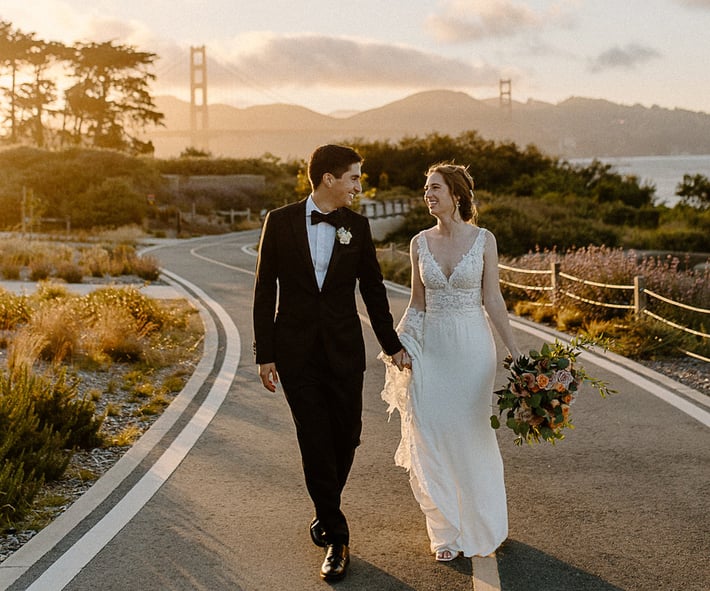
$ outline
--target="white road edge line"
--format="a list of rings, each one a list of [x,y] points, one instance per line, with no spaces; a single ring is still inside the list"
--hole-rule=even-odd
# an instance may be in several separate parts
[[[150,452],[164,435],[175,423],[203,385],[214,364],[218,349],[218,341],[213,319],[201,304],[181,289],[179,284],[167,279],[171,283],[187,296],[197,308],[205,327],[204,353],[194,372],[182,390],[165,411],[129,450],[86,492],[55,520],[0,564],[0,589],[6,589],[70,532],[89,514],[98,507]]]
[[[225,310],[196,286],[182,279],[182,283],[189,286],[217,315],[223,324],[228,335],[224,361],[219,373],[204,402],[179,435],[145,475],[136,484],[107,514],[28,587],[26,591],[60,591],[105,547],[154,495],[176,469],[212,420],[225,398],[236,374],[240,358],[241,342],[237,328]],[[168,276],[178,278],[171,273],[163,271]]]
[[[631,370],[623,365],[630,362],[624,358],[611,353],[604,354],[591,351],[584,351],[585,358],[597,365],[641,387],[650,393],[706,426],[710,428],[710,413],[664,387],[645,378],[636,371]],[[511,318],[511,324],[518,329],[549,341],[550,333],[546,331]],[[556,337],[561,341],[569,341],[569,337],[560,335]]]
[[[501,586],[497,562],[497,558],[493,555],[484,557],[474,556],[472,560],[473,591],[501,591]]]

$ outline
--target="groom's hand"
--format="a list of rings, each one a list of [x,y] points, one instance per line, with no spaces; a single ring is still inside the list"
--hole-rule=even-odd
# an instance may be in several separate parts
[[[411,359],[406,350],[403,347],[401,350],[391,356],[393,362],[400,371],[404,369],[411,369]]]
[[[276,386],[279,382],[278,373],[277,374],[275,363],[260,364],[258,367],[259,373],[263,386],[271,392],[276,392]]]

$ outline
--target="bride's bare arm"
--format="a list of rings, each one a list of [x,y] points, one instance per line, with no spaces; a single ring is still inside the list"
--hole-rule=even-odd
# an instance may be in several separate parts
[[[520,357],[521,353],[514,339],[505,302],[500,289],[498,267],[498,258],[497,243],[493,233],[487,232],[484,253],[484,267],[482,283],[482,289],[483,303],[491,321],[513,359]]]
[[[418,254],[417,235],[410,241],[411,282],[410,298],[408,307],[420,311],[425,311],[425,287],[422,281],[419,269],[418,260]]]

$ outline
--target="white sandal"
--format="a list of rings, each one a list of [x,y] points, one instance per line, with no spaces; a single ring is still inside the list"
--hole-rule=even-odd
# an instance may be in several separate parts
[[[459,552],[455,552],[448,548],[442,548],[436,551],[435,556],[436,561],[441,562],[448,562],[453,560],[459,556]]]

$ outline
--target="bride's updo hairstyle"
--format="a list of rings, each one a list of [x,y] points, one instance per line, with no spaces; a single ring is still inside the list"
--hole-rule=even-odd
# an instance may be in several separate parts
[[[429,176],[434,173],[438,173],[442,176],[452,195],[458,202],[458,211],[463,221],[475,223],[476,225],[478,214],[474,200],[474,182],[466,167],[448,162],[442,162],[431,166],[425,176]]]

